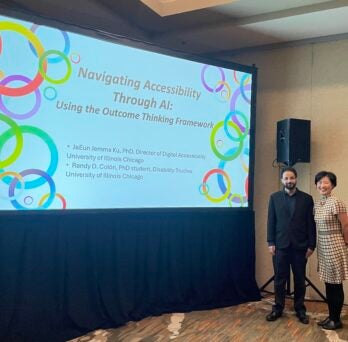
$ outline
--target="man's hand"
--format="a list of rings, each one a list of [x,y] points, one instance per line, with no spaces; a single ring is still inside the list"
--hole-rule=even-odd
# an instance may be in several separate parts
[[[313,249],[312,251],[310,248],[308,248],[306,254],[306,256],[307,260],[313,253]]]
[[[268,247],[270,254],[274,256],[275,254],[275,246],[270,246]]]

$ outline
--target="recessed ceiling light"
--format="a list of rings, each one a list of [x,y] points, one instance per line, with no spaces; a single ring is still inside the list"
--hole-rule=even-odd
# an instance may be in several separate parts
[[[239,0],[140,0],[149,7],[155,12],[161,16],[167,16],[196,10],[221,5],[238,1]]]

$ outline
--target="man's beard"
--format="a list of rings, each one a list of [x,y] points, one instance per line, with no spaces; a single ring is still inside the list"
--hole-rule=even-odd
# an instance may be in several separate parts
[[[286,183],[284,186],[285,188],[289,190],[293,190],[296,186],[296,184],[294,183]]]

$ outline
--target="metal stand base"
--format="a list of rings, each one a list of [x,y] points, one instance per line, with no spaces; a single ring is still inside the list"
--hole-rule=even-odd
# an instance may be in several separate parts
[[[322,298],[324,302],[327,302],[326,298],[320,291],[310,280],[308,277],[305,277],[306,283],[306,287],[312,287],[315,292]],[[274,274],[265,284],[260,287],[260,292],[264,291],[265,288],[273,281],[274,281]],[[293,295],[294,292],[291,292],[290,287],[290,280],[289,278],[286,284],[286,294],[289,296]]]

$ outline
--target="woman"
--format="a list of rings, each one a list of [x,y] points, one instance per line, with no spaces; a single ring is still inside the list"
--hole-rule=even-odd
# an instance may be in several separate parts
[[[329,316],[322,321],[318,322],[318,325],[325,329],[332,330],[342,328],[342,323],[340,319],[341,312],[344,301],[344,295],[342,282],[348,279],[348,253],[347,249],[348,237],[348,223],[347,212],[345,204],[331,194],[332,190],[337,186],[337,178],[332,172],[322,171],[315,176],[315,183],[321,199],[315,203],[314,210],[318,240],[318,268],[319,278],[325,282],[327,300],[329,312]]]

